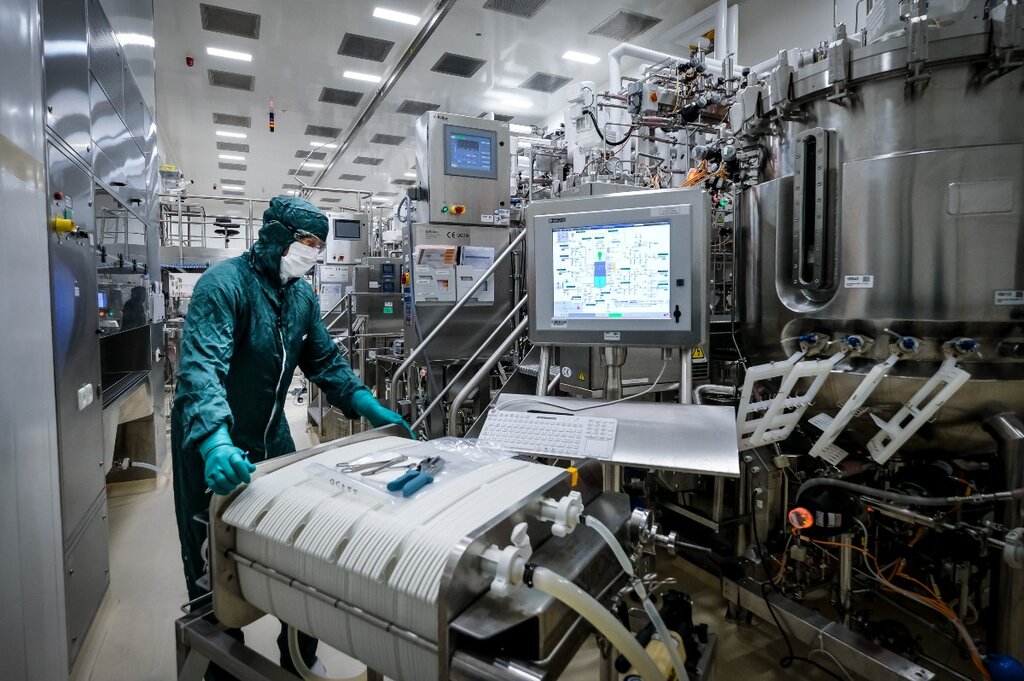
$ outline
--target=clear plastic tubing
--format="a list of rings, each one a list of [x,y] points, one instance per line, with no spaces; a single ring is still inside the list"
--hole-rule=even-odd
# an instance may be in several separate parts
[[[543,567],[537,567],[533,574],[533,587],[557,599],[581,615],[617,649],[623,654],[645,681],[664,681],[664,677],[648,654],[631,633],[613,615],[591,596],[569,580]]]
[[[288,648],[293,665],[301,678],[305,681],[354,681],[354,678],[338,679],[321,676],[310,670],[303,660],[298,647],[298,630],[294,627],[288,624]]]
[[[641,600],[644,608],[669,654],[677,680],[684,681],[688,678],[683,661],[680,655],[675,641],[657,610],[651,601],[641,580],[636,578],[632,564],[621,545],[609,528],[592,515],[586,515],[584,524],[595,530],[610,547],[618,560],[623,570],[630,578],[637,595]]]

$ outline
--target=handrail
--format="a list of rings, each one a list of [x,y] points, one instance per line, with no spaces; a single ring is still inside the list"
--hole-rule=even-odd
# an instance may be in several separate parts
[[[449,434],[455,433],[456,418],[462,405],[480,380],[490,372],[500,359],[519,338],[528,327],[529,319],[525,317],[509,336],[494,352],[458,394],[452,403],[449,414],[448,427]]]
[[[350,294],[345,294],[332,308],[321,317],[321,321],[326,321],[327,317],[334,313],[339,307],[349,299]]]
[[[481,344],[444,388],[440,390],[438,394],[411,426],[414,431],[437,406],[448,392],[472,365],[475,360],[482,354],[485,349],[503,329],[504,325],[513,319],[527,301],[529,295],[524,295],[505,318],[499,323],[487,339]]]
[[[393,411],[397,404],[397,385],[400,378],[417,358],[463,306],[467,304],[475,292],[484,285],[490,276],[494,274],[503,261],[513,253],[518,245],[524,241],[527,233],[524,228],[494,260],[490,267],[483,273],[465,295],[460,299],[431,332],[420,343],[409,355],[400,367],[395,372],[389,384],[389,406]],[[415,307],[415,300],[410,303]],[[416,314],[414,309],[411,314]]]

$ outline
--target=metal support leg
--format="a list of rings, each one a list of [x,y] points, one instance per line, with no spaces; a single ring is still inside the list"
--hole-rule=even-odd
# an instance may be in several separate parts
[[[195,650],[191,650],[188,655],[177,677],[178,681],[202,681],[210,663],[209,659],[201,653]]]
[[[546,396],[548,393],[548,376],[550,372],[551,352],[551,347],[543,344],[540,348],[536,393],[537,396]]]
[[[384,681],[384,677],[382,673],[376,671],[369,668],[367,668],[366,675],[366,681]]]
[[[691,352],[686,348],[680,348],[682,358],[681,365],[680,388],[680,404],[693,404],[693,365]]]
[[[599,657],[599,677],[600,681],[617,681],[618,674],[614,667],[614,661],[617,655],[615,649],[609,649],[607,657]]]
[[[601,347],[601,363],[605,370],[604,398],[608,400],[617,400],[623,398],[622,370],[627,354],[627,348],[619,346]]]

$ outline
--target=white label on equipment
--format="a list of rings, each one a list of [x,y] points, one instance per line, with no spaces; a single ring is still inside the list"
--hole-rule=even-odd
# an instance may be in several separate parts
[[[604,341],[621,341],[621,332],[604,332]]]
[[[869,289],[874,287],[874,275],[846,275],[844,278],[844,288],[853,289]]]
[[[998,306],[1011,306],[1024,305],[1024,290],[996,290],[994,297],[994,304]]]
[[[677,215],[682,215],[685,211],[685,207],[681,205],[674,206],[665,206],[655,207],[651,209],[651,215],[655,217],[659,217]]]
[[[492,214],[483,213],[485,214],[481,214],[481,223],[488,224],[493,224],[496,217]]]
[[[563,366],[561,370],[561,373],[563,377],[567,378],[571,378],[572,376],[572,370],[571,368],[567,366]]]
[[[495,224],[500,225],[510,225],[510,209],[497,209],[495,212]]]

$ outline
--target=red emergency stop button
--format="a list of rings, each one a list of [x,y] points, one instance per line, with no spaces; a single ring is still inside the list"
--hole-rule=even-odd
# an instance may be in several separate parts
[[[54,200],[59,201],[63,200],[64,196],[62,192],[58,191],[54,193]]]
[[[453,213],[457,215],[461,215],[465,213],[466,209],[465,205],[454,205],[451,209]]]

